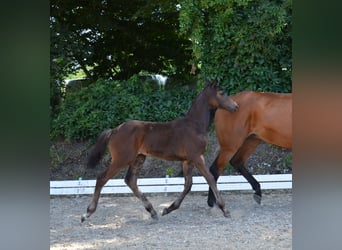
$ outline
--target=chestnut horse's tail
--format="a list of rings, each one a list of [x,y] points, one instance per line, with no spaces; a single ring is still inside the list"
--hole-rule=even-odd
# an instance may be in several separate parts
[[[95,167],[99,162],[101,158],[102,158],[104,154],[110,138],[112,134],[112,129],[108,129],[108,130],[103,131],[98,138],[96,143],[89,156],[87,166],[89,168],[95,168]]]

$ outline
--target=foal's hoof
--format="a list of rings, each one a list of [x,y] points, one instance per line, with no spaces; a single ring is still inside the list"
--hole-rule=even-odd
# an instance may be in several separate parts
[[[155,213],[156,214],[151,214],[151,218],[156,221],[159,219],[157,214]]]
[[[261,195],[255,194],[254,193],[253,197],[256,202],[260,205],[261,203]]]
[[[162,213],[162,217],[163,216],[169,213],[167,208],[164,208]]]
[[[227,210],[226,210],[224,212],[223,211],[224,217],[229,218],[231,218],[230,212]]]

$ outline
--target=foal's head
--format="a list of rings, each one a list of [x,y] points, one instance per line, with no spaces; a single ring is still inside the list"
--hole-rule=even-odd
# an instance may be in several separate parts
[[[219,108],[234,112],[238,109],[238,104],[221,89],[217,84],[217,80],[215,78],[215,80],[211,82],[207,79],[206,80],[207,85],[204,91],[206,91],[208,96],[208,101],[209,105],[213,108]]]

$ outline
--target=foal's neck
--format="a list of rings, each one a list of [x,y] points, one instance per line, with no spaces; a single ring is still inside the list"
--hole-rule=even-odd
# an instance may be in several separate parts
[[[204,96],[198,96],[194,101],[187,114],[186,117],[190,121],[194,123],[199,131],[203,133],[207,133],[209,129],[210,124],[213,119],[216,109],[214,109],[208,104],[207,100],[205,100]]]

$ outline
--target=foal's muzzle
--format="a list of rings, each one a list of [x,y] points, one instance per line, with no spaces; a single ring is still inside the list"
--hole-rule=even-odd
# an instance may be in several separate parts
[[[230,105],[228,106],[228,110],[232,112],[236,112],[238,110],[239,106],[236,102],[232,100]]]

